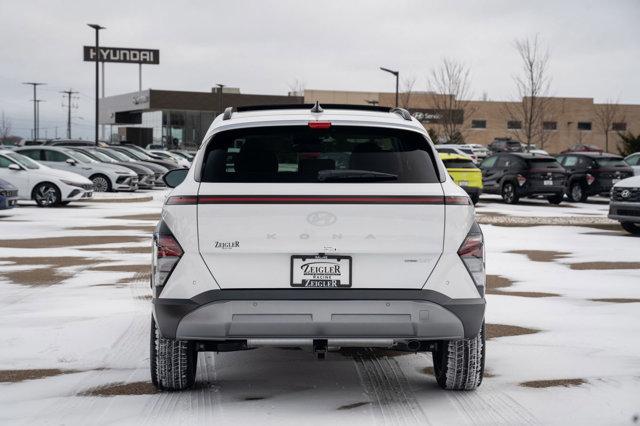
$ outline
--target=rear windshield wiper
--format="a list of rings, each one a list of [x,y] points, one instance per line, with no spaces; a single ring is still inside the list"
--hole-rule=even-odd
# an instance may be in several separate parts
[[[398,179],[398,176],[394,174],[364,170],[353,170],[347,169],[345,170],[323,170],[318,173],[318,181],[323,182],[351,181],[358,182],[394,181]]]

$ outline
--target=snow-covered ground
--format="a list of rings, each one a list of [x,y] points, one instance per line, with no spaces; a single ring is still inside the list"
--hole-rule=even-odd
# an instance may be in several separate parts
[[[490,284],[487,315],[490,338],[487,348],[487,376],[477,392],[444,392],[438,388],[430,371],[431,356],[391,352],[329,353],[326,360],[317,360],[306,350],[265,349],[217,354],[200,354],[196,389],[181,393],[153,393],[148,374],[149,292],[145,267],[149,261],[149,235],[165,194],[156,191],[152,202],[74,204],[70,208],[40,209],[28,204],[9,212],[0,211],[0,395],[0,424],[247,424],[536,424],[632,424],[640,409],[640,240],[612,226],[482,226],[486,237]],[[508,207],[489,195],[478,206],[478,214],[547,217],[606,217],[606,200],[556,207],[539,200]]]

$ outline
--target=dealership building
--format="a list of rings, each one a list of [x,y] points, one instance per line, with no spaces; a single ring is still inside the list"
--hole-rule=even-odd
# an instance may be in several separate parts
[[[395,92],[360,92],[305,89],[303,93],[279,95],[242,94],[238,88],[215,88],[208,92],[191,92],[148,89],[143,91],[107,97],[100,100],[100,124],[106,125],[112,140],[125,140],[141,145],[153,143],[186,147],[199,145],[214,117],[227,107],[237,107],[251,105],[312,103],[370,105],[393,107],[395,103]],[[552,153],[557,153],[576,143],[595,145],[605,149],[605,132],[598,121],[597,110],[606,106],[594,102],[592,98],[547,97],[540,133],[544,142],[543,148]],[[519,102],[475,100],[462,103],[464,108],[445,112],[459,123],[465,142],[487,145],[497,138],[511,138],[517,140],[522,131],[523,122],[511,113],[518,110]],[[400,105],[408,110],[428,129],[440,135],[443,110],[436,108],[436,95],[428,92],[414,92],[410,94],[400,94]],[[609,152],[616,152],[617,132],[640,133],[640,105],[621,104],[617,106],[609,131]]]
[[[143,146],[153,143],[169,146],[191,147],[198,146],[214,118],[228,106],[236,107],[252,105],[283,104],[303,103],[303,96],[241,94],[239,89],[214,87],[210,92],[195,92],[148,89],[142,91],[101,98],[99,123],[107,128],[107,139],[131,142]]]

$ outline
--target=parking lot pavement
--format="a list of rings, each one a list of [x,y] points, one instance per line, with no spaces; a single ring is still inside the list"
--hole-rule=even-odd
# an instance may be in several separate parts
[[[614,224],[570,226],[482,225],[487,243],[488,298],[487,323],[487,376],[477,392],[443,392],[435,384],[430,356],[389,351],[333,352],[322,362],[305,350],[265,349],[217,354],[200,354],[196,389],[181,393],[156,393],[149,382],[148,364],[150,232],[159,215],[163,194],[155,193],[153,201],[130,203],[78,203],[72,207],[46,210],[24,205],[0,220],[0,396],[0,424],[158,424],[215,422],[219,424],[298,424],[302,417],[307,424],[442,424],[514,424],[545,423],[628,424],[640,411],[640,264],[639,239],[627,234]],[[489,197],[484,197],[478,207],[478,217],[605,217],[607,204],[595,198],[592,203],[551,206],[541,199],[510,206]]]

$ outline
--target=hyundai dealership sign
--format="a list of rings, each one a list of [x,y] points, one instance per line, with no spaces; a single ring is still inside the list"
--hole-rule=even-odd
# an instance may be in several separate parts
[[[104,47],[100,46],[99,51],[99,61],[102,62],[128,63],[147,64],[159,64],[159,50],[153,49],[122,48],[118,47]],[[84,61],[96,62],[96,57],[95,46],[84,46]]]

